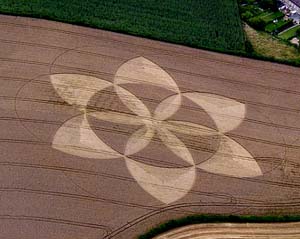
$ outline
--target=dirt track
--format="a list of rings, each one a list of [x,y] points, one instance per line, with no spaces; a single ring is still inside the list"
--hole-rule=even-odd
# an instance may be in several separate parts
[[[0,144],[0,202],[0,238],[6,239],[61,238],[83,239],[118,238],[133,238],[153,225],[171,218],[197,213],[252,214],[278,213],[283,214],[300,214],[300,69],[292,67],[219,54],[102,31],[40,20],[1,16],[0,21],[0,127],[1,131]]]

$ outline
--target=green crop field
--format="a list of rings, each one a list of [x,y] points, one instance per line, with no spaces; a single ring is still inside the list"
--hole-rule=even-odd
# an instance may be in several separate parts
[[[0,0],[0,13],[18,15],[37,17],[72,23],[141,36],[195,47],[215,50],[225,52],[240,53],[245,51],[245,39],[239,14],[238,4],[236,0],[158,0]]]

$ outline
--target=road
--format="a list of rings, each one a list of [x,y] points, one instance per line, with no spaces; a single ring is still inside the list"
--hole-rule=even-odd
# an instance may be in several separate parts
[[[0,133],[0,203],[0,237],[6,239],[61,238],[84,239],[133,238],[153,226],[170,219],[197,213],[250,214],[300,214],[300,119],[300,68],[242,58],[98,30],[42,20],[7,16],[0,16]]]

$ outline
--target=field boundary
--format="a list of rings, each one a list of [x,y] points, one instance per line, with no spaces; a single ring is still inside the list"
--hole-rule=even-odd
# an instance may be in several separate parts
[[[40,0],[23,3],[4,0],[0,7],[1,14],[39,18],[84,26],[137,36],[203,49],[215,50],[219,52],[245,52],[245,36],[242,28],[242,24],[239,14],[239,9],[236,0],[232,0],[225,2],[221,0],[209,1],[211,2],[190,0],[183,4],[179,1],[168,0],[160,4],[155,0],[126,1],[128,0],[112,1],[75,0],[71,2],[66,0],[40,1]],[[225,16],[221,22],[219,16],[223,14]]]
[[[223,215],[203,214],[201,215],[197,215],[189,216],[177,219],[171,220],[156,226],[144,234],[140,235],[137,239],[150,239],[161,234],[174,229],[186,226],[195,224],[212,223],[281,223],[300,222],[300,215],[290,216],[292,215],[287,215],[279,216],[275,215],[255,216],[250,215],[250,216]]]
[[[269,62],[283,64],[296,67],[300,66],[300,61],[295,60],[291,60],[277,59],[276,58],[263,55],[254,52],[251,44],[249,40],[248,41],[246,36],[245,35],[246,41],[246,52],[236,51],[238,52],[230,51],[226,51],[218,49],[214,49],[207,47],[197,47],[187,44],[180,43],[166,40],[167,39],[158,39],[154,37],[148,36],[141,36],[134,34],[129,33],[125,31],[118,31],[106,29],[103,29],[80,22],[73,22],[58,20],[54,19],[50,17],[39,17],[34,15],[28,14],[22,14],[4,13],[0,11],[0,14],[3,15],[19,17],[27,17],[35,19],[47,20],[55,22],[90,28],[93,29],[105,30],[105,31],[118,33],[147,39],[151,40],[160,41],[166,43],[176,44],[197,49],[210,51],[218,53],[228,54],[229,55],[242,57]]]

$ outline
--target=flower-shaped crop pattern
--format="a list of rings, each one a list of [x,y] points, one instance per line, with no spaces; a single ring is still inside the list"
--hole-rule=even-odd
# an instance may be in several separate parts
[[[57,132],[53,140],[53,147],[63,152],[82,157],[98,159],[124,159],[130,173],[143,189],[157,199],[167,204],[178,200],[187,194],[194,184],[197,168],[216,174],[238,177],[253,177],[262,175],[262,171],[250,153],[237,142],[224,134],[234,129],[243,121],[246,111],[244,104],[228,98],[214,94],[194,92],[182,93],[176,83],[171,76],[157,65],[145,58],[138,57],[123,64],[116,72],[113,83],[95,77],[75,74],[57,74],[51,75],[51,81],[57,93],[69,104],[77,107],[83,113],[67,121]],[[123,124],[140,126],[138,130],[130,136],[126,144],[125,153],[120,153],[102,141],[92,130],[87,119],[88,115],[100,120]],[[166,147],[191,166],[180,168],[167,168],[152,166],[132,160],[130,156],[137,153],[149,145],[155,133],[156,133]],[[216,135],[220,137],[220,143],[217,151],[212,157],[200,164],[196,164],[189,150],[181,140],[177,137],[175,133],[197,136],[212,136]],[[121,86],[125,84],[143,84],[161,87],[174,93],[159,103],[152,114],[145,104],[136,96]],[[215,123],[217,130],[198,124],[182,121],[169,120],[179,109],[184,97],[202,107]],[[88,102],[97,93],[109,87],[113,87],[117,95],[122,102],[133,114],[129,114],[112,111],[92,111],[87,109]]]

